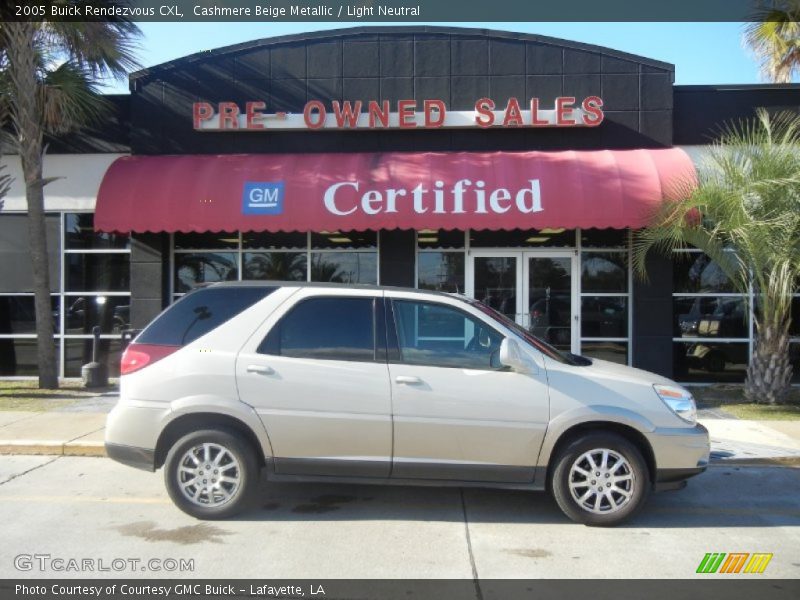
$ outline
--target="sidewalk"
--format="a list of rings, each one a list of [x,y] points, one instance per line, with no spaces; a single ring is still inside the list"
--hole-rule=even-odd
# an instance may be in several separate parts
[[[83,399],[73,404],[42,412],[0,411],[0,454],[56,455],[75,456],[105,456],[103,433],[106,416],[117,400],[115,394],[105,394],[92,398]],[[699,421],[709,429],[711,440],[711,464],[746,465],[784,465],[800,467],[800,421],[765,421],[743,420],[721,417],[719,412],[700,410]]]

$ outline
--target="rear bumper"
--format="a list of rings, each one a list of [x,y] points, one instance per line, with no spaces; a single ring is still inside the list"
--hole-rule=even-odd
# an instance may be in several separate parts
[[[126,465],[151,472],[155,470],[155,454],[154,450],[105,442],[106,455],[111,459]]]

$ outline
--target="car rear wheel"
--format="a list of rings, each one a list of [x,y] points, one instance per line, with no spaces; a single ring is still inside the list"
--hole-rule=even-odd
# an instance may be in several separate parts
[[[551,482],[552,493],[561,510],[573,521],[594,526],[609,526],[618,524],[634,515],[646,502],[651,486],[647,466],[638,448],[623,437],[608,433],[592,433],[581,436],[570,443],[557,455]]]
[[[171,499],[183,512],[200,519],[221,519],[235,515],[250,507],[257,495],[259,472],[254,450],[250,444],[240,439],[232,432],[221,430],[203,430],[190,433],[179,439],[170,449],[165,464],[165,483]]]

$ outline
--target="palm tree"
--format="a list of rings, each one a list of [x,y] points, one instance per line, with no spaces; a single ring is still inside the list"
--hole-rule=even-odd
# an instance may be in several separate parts
[[[45,134],[63,135],[100,116],[106,105],[97,91],[96,82],[102,76],[124,77],[137,64],[133,57],[134,41],[139,32],[136,24],[123,20],[88,22],[0,22],[0,96],[7,105],[12,131],[12,146],[20,156],[26,187],[31,260],[34,283],[39,375],[39,387],[50,389],[58,387],[50,293],[47,246],[45,231],[43,187],[50,181],[44,179],[42,173]]]
[[[710,150],[707,163],[699,169],[699,183],[693,191],[687,190],[682,201],[665,203],[654,217],[649,228],[639,231],[634,238],[633,263],[638,275],[645,275],[645,257],[651,248],[670,253],[675,249],[693,246],[705,252],[729,278],[737,292],[748,295],[751,284],[756,300],[753,310],[756,329],[753,352],[747,371],[745,394],[750,401],[772,403],[783,401],[789,389],[792,371],[789,355],[789,334],[792,294],[800,275],[800,117],[787,113],[770,116],[764,109],[758,111],[756,119],[727,127]]]
[[[777,0],[768,7],[761,8],[753,17],[754,21],[745,25],[744,42],[751,50],[760,64],[761,72],[765,79],[779,83],[789,83],[800,68],[800,0]]]

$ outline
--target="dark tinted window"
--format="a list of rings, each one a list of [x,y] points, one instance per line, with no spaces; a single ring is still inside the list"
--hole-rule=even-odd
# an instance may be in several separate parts
[[[273,287],[227,287],[203,289],[191,292],[174,304],[146,328],[137,339],[137,343],[164,345],[185,345],[211,331],[251,306],[277,289]]]
[[[373,298],[327,298],[321,297],[304,300],[296,306],[273,327],[258,349],[259,353],[301,358],[337,360],[366,361],[374,361],[374,339]]]

